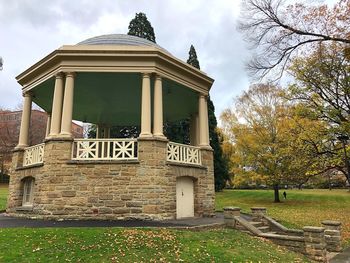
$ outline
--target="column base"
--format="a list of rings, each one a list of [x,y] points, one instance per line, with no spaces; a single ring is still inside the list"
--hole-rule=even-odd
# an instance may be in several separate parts
[[[158,140],[161,140],[168,141],[167,137],[164,136],[164,134],[153,134],[153,137]]]
[[[20,144],[18,144],[15,148],[15,150],[22,150],[30,145]]]
[[[61,133],[55,137],[66,138],[72,138],[73,137],[71,133],[67,133],[63,132]]]
[[[141,138],[152,138],[153,136],[153,134],[151,133],[142,133],[138,136]]]
[[[52,140],[72,140],[74,139],[72,134],[65,133],[62,133],[58,134],[58,135],[48,139],[49,141]]]
[[[49,134],[45,139],[45,140],[49,140],[57,138],[59,135],[60,134]]]
[[[208,150],[213,151],[213,148],[209,145],[199,145],[200,148],[204,150]]]

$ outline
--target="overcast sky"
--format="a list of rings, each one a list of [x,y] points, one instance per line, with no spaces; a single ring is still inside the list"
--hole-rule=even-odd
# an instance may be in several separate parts
[[[144,12],[153,26],[158,44],[183,61],[187,61],[189,48],[191,44],[195,46],[202,70],[216,80],[210,93],[216,109],[216,114],[218,118],[222,110],[232,104],[233,98],[249,87],[249,81],[244,69],[244,63],[248,57],[248,52],[240,34],[236,29],[238,19],[240,12],[240,0],[142,0],[129,1],[125,0],[56,0],[45,1],[39,0],[0,0],[0,54],[4,61],[4,67],[0,74],[0,107],[13,108],[22,101],[20,85],[16,82],[15,77],[37,61],[64,44],[75,44],[85,39],[99,35],[117,33],[127,33],[130,20],[135,17],[135,12]]]

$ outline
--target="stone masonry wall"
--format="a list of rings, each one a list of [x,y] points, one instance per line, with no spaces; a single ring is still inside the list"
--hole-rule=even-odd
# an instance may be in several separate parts
[[[191,167],[184,165],[176,165],[166,162],[167,141],[153,140],[138,140],[138,161],[123,162],[109,161],[99,162],[71,161],[71,141],[48,141],[45,145],[44,165],[28,168],[20,168],[23,156],[23,151],[14,152],[10,181],[7,213],[12,215],[45,218],[70,218],[125,219],[131,218],[146,219],[171,219],[176,217],[176,177],[189,176],[194,179],[195,207],[195,216],[211,216],[214,212],[214,194],[213,160],[212,151],[202,150],[202,159],[203,165],[199,167]],[[18,209],[21,205],[23,192],[21,180],[28,176],[35,178],[33,209],[24,211]]]

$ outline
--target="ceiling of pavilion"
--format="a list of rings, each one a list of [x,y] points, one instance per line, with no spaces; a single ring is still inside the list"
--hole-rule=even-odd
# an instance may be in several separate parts
[[[140,125],[141,113],[141,91],[142,81],[140,73],[77,73],[75,80],[74,97],[74,106],[73,119],[85,122],[112,125]],[[188,117],[193,113],[197,112],[198,106],[198,94],[194,91],[169,79],[163,79],[163,100],[164,122],[170,122],[183,119]],[[54,79],[50,79],[35,87],[33,101],[46,111],[51,113],[52,102],[54,87]],[[152,101],[153,99],[153,88],[152,89]],[[153,79],[151,85],[153,87]]]

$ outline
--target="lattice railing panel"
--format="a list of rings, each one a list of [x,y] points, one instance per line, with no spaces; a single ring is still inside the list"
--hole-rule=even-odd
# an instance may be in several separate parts
[[[28,166],[36,164],[40,164],[43,163],[44,153],[44,143],[36,145],[30,147],[26,147],[24,150],[23,162],[23,166]]]
[[[167,148],[167,161],[168,161],[187,164],[194,164],[201,165],[201,159],[200,148],[192,146],[181,144],[170,142],[169,141]]]
[[[73,143],[72,160],[137,160],[137,143],[136,139],[75,139]]]

